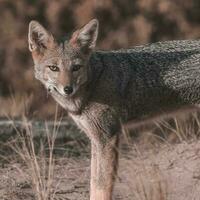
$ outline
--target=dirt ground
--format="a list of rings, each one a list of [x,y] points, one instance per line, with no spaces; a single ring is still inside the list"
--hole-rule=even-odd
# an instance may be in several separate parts
[[[119,171],[114,193],[114,200],[195,200],[199,200],[200,184],[200,141],[193,141],[187,142],[182,142],[178,144],[163,144],[161,147],[149,150],[144,150],[142,146],[136,144],[132,146],[132,149],[128,151],[121,151],[120,158]],[[89,186],[90,162],[89,157],[85,156],[77,158],[73,157],[69,158],[60,158],[56,161],[52,192],[56,200],[89,200]],[[0,165],[0,200],[31,200],[36,198],[30,184],[28,176],[28,171],[26,167],[23,163],[13,161],[9,163]]]

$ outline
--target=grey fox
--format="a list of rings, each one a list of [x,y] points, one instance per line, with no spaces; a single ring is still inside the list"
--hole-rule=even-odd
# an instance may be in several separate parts
[[[54,38],[42,25],[35,21],[30,21],[28,38],[29,46],[35,66],[35,77],[40,80],[58,103],[66,109],[75,122],[87,135],[91,141],[91,173],[90,196],[90,200],[111,200],[114,181],[116,176],[118,161],[118,142],[122,124],[131,119],[136,123],[158,116],[188,107],[196,107],[200,102],[200,40],[160,42],[153,44],[135,47],[131,49],[120,50],[116,51],[95,51],[96,42],[98,33],[98,21],[94,19],[78,30],[74,32],[69,41],[64,39],[58,42]]]

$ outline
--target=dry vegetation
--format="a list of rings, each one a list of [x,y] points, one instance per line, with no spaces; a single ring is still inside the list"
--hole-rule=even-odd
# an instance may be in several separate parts
[[[139,138],[135,132],[131,135],[122,135],[122,141],[120,149],[120,163],[118,176],[114,194],[115,200],[174,200],[178,199],[183,200],[194,199],[198,199],[200,174],[199,168],[200,160],[200,145],[198,134],[200,130],[199,121],[196,113],[190,117],[191,123],[186,123],[187,119],[174,119],[168,122],[163,121],[157,122],[152,130],[149,126],[148,131],[143,129]],[[67,153],[57,154],[58,143],[56,138],[58,127],[55,126],[54,130],[50,132],[48,127],[46,127],[46,135],[41,138],[34,138],[34,131],[25,118],[25,131],[21,132],[17,129],[17,136],[6,143],[1,144],[1,162],[0,173],[1,177],[0,186],[0,199],[7,200],[20,200],[24,199],[29,200],[75,200],[80,199],[85,200],[89,198],[89,182],[90,164],[89,157],[77,145],[77,151],[80,151],[80,156],[66,156]],[[6,146],[6,155],[4,147]]]
[[[20,168],[16,169],[25,176],[29,178],[30,185],[34,193],[35,199],[39,200],[43,200],[54,199],[56,191],[52,191],[52,187],[54,176],[55,159],[53,155],[54,146],[55,140],[57,134],[56,127],[51,135],[48,130],[48,126],[46,129],[47,147],[49,149],[46,149],[44,141],[39,145],[37,149],[34,140],[33,130],[30,126],[26,120],[25,122],[25,131],[26,135],[19,132],[17,137],[15,141],[10,143],[10,147],[19,157],[19,158],[28,170],[26,175]]]

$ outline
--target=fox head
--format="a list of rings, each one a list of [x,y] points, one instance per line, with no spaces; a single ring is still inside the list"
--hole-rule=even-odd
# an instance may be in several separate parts
[[[98,22],[95,18],[85,25],[85,26],[74,32],[69,40],[65,40],[61,42],[57,42],[51,33],[46,30],[41,24],[36,21],[31,21],[29,25],[28,41],[29,45],[29,49],[32,53],[34,63],[35,73],[35,77],[41,81],[52,95],[58,95],[63,98],[67,98],[71,97],[77,93],[81,88],[81,87],[87,83],[89,70],[88,61],[92,52],[96,46],[96,42],[98,34]]]

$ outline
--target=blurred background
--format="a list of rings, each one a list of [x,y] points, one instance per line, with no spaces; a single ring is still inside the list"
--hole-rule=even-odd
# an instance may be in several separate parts
[[[31,118],[51,118],[54,114],[56,103],[47,95],[46,91],[37,80],[33,77],[33,63],[28,49],[27,36],[29,22],[33,19],[37,20],[50,30],[57,38],[70,33],[74,30],[82,26],[93,18],[97,18],[100,22],[100,31],[97,48],[105,50],[123,48],[159,41],[179,39],[190,39],[199,38],[200,34],[200,0],[50,0],[0,0],[0,116],[8,115],[13,117],[17,117],[24,113]],[[60,107],[60,114],[64,113]]]

